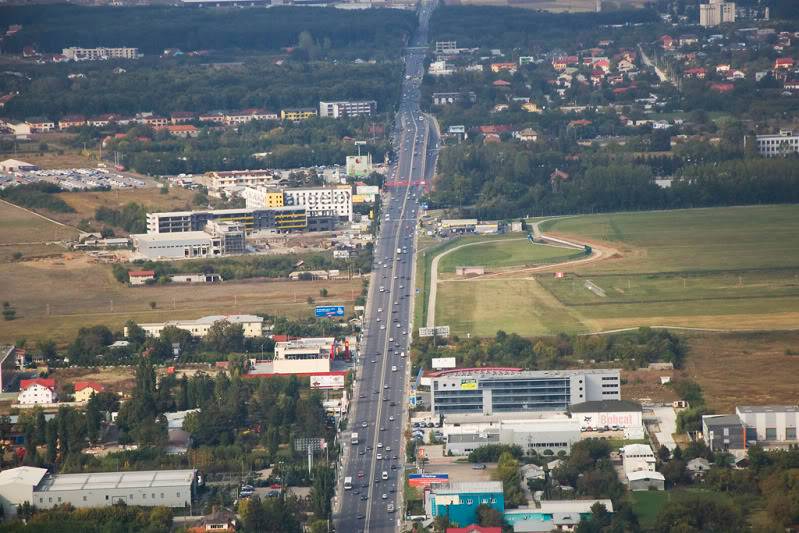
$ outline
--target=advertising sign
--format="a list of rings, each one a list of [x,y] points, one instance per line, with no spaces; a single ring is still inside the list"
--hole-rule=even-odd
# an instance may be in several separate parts
[[[432,368],[435,370],[456,368],[456,357],[448,357],[444,358],[432,358]]]
[[[477,383],[477,379],[473,378],[466,378],[461,380],[460,390],[477,390],[478,386]]]
[[[329,318],[334,317],[344,317],[344,306],[316,306],[315,311],[315,315],[317,318],[321,318],[325,317]]]
[[[370,153],[365,155],[351,156],[346,156],[346,172],[348,176],[366,176],[372,171],[372,161]]]
[[[442,474],[425,473],[421,474],[408,474],[408,484],[412,487],[425,487],[430,485],[447,483],[449,481],[448,474]]]
[[[419,327],[419,337],[430,337],[434,336],[443,337],[448,337],[450,332],[449,326],[438,326],[434,327]]]
[[[310,376],[310,387],[316,389],[342,389],[344,386],[344,374],[340,375],[314,375]]]

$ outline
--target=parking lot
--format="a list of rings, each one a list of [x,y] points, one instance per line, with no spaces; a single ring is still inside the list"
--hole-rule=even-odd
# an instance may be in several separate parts
[[[0,186],[15,184],[27,184],[39,182],[52,183],[67,191],[77,191],[104,188],[119,189],[141,188],[145,186],[145,181],[104,168],[70,168],[68,169],[45,169],[21,172],[17,172],[12,175],[3,175],[0,181]]]

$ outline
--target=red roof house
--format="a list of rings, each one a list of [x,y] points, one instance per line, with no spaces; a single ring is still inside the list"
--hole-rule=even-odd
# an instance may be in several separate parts
[[[52,378],[36,378],[32,379],[24,379],[20,381],[20,390],[24,390],[32,386],[37,385],[42,386],[51,390],[55,390],[55,380]]]

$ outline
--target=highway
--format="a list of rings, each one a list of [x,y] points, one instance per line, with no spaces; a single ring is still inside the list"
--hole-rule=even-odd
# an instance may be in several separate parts
[[[388,193],[377,218],[380,228],[374,251],[374,263],[365,313],[364,332],[356,368],[357,375],[349,417],[349,426],[341,435],[343,461],[339,474],[333,520],[336,531],[349,533],[358,531],[381,532],[398,531],[403,516],[402,491],[405,460],[403,431],[407,424],[409,365],[408,350],[411,338],[411,325],[415,236],[420,197],[423,192],[422,182],[430,178],[434,172],[438,146],[437,128],[431,126],[431,119],[419,111],[419,87],[424,67],[429,16],[434,6],[434,2],[424,2],[419,10],[419,26],[407,50],[405,58],[406,69],[393,140],[395,157],[386,180]],[[345,477],[352,477],[352,489],[344,489]],[[358,445],[351,444],[352,432],[358,432]]]

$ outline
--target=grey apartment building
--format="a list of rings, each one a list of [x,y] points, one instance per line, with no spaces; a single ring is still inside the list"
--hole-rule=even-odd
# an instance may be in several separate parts
[[[487,369],[466,372],[452,372],[434,377],[431,382],[431,408],[434,416],[452,414],[481,413],[487,415],[505,412],[544,411],[566,411],[570,405],[590,401],[620,399],[620,369],[559,370],[545,371],[499,371]]]
[[[366,116],[370,116],[376,113],[377,103],[373,100],[366,100],[362,101],[337,101],[333,102],[319,101],[319,116],[322,117],[336,118]]]

